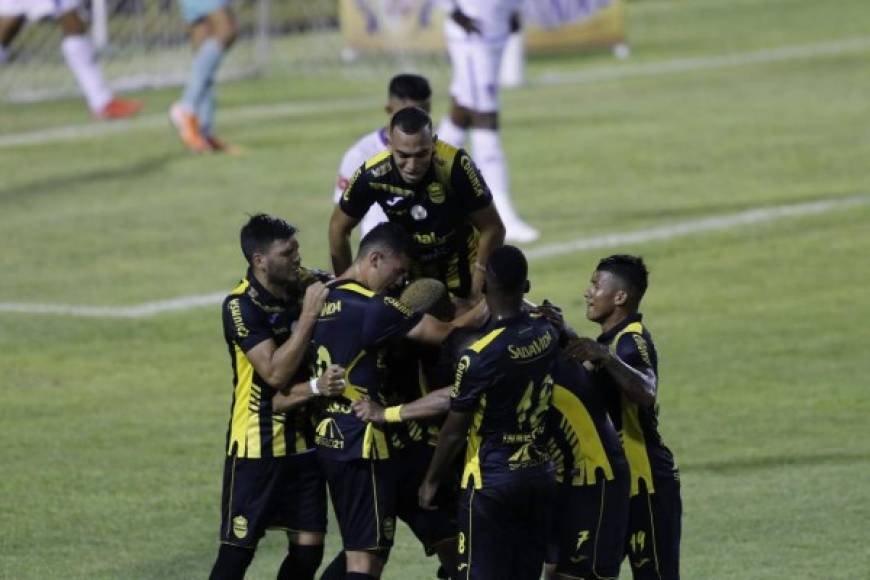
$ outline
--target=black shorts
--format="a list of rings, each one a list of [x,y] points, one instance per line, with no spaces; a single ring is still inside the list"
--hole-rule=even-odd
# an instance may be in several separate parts
[[[681,530],[682,505],[680,491],[679,478],[675,471],[674,477],[654,477],[655,493],[649,494],[643,481],[640,482],[640,493],[629,500],[629,524],[626,551],[631,564],[634,580],[679,580],[679,554]]]
[[[289,531],[326,532],[327,512],[325,480],[312,450],[304,453],[274,458],[250,459],[228,456],[225,461],[222,498],[222,519],[220,537],[222,543],[253,549],[267,529],[281,529]]]
[[[405,522],[423,546],[427,556],[434,554],[434,546],[457,537],[458,533],[456,518],[456,498],[440,493],[436,509],[428,510],[420,507],[418,493],[435,449],[428,445],[416,445],[395,453],[399,482],[397,514],[400,519]]]
[[[340,530],[344,551],[385,551],[392,546],[395,533],[398,489],[397,473],[393,459],[375,460],[361,459],[341,461],[325,458],[320,454],[319,460],[327,480],[330,495]]]
[[[618,577],[623,558],[628,517],[630,484],[627,463],[614,464],[614,479],[607,481],[600,469],[594,485],[574,486],[569,483],[558,484],[548,548],[547,562],[557,564],[556,571],[571,577],[608,579]]]
[[[539,580],[546,553],[546,536],[550,526],[550,513],[556,486],[550,474],[542,473],[527,477],[517,478],[516,482],[495,486],[485,486],[480,489],[468,488],[462,490],[459,505],[458,565],[456,578],[463,580],[488,580],[499,579],[522,580]]]

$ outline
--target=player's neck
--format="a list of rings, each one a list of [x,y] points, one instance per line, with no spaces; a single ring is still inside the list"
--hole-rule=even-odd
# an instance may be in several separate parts
[[[611,330],[620,324],[634,313],[632,312],[617,308],[603,321],[600,324],[602,334],[609,332]]]
[[[521,300],[496,298],[492,297],[487,297],[487,305],[493,320],[497,322],[517,317],[522,313]]]

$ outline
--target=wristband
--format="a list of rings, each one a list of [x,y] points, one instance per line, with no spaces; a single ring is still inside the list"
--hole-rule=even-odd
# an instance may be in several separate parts
[[[402,421],[400,414],[401,412],[402,405],[387,407],[384,412],[384,421],[388,423],[397,423]]]
[[[309,386],[311,390],[314,395],[319,395],[321,394],[319,389],[317,385],[317,378],[311,378],[309,381]]]

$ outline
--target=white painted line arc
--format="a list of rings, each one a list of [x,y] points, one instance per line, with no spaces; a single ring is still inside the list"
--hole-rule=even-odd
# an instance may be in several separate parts
[[[665,240],[698,233],[727,230],[735,227],[770,222],[785,218],[819,214],[838,209],[867,204],[870,200],[866,195],[834,200],[828,200],[748,210],[738,213],[709,217],[629,232],[603,235],[532,247],[524,251],[529,260],[543,259],[587,250],[619,247],[646,242]],[[227,293],[222,291],[207,294],[184,296],[167,300],[143,303],[131,306],[87,306],[12,302],[0,303],[0,313],[57,315],[81,317],[122,318],[132,319],[220,304]]]

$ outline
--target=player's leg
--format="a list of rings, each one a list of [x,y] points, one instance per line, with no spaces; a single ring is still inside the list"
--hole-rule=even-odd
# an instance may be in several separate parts
[[[220,63],[219,61],[205,87],[196,109],[197,115],[200,125],[200,130],[212,151],[230,154],[240,154],[240,149],[218,138],[215,133],[215,119],[217,107],[216,98],[216,78]],[[215,41],[221,46],[224,56],[235,42],[237,35],[237,25],[234,17],[228,6],[209,14],[207,18],[212,36],[211,40],[206,38],[205,42]]]
[[[11,59],[12,54],[10,46],[23,27],[26,19],[24,15],[16,14],[6,14],[0,11],[0,64],[4,63]]]
[[[264,534],[270,512],[271,496],[279,466],[272,460],[247,459],[231,456],[226,458],[224,467],[221,508],[220,549],[209,578],[223,580],[242,579],[248,566],[252,560],[258,541]]]
[[[510,519],[510,504],[500,501],[502,495],[498,489],[489,488],[477,489],[462,489],[458,512],[459,535],[457,541],[457,550],[458,560],[455,577],[459,580],[487,580],[497,578],[514,578],[510,553],[513,540],[508,523]]]
[[[511,577],[516,580],[538,580],[541,576],[542,569],[546,558],[548,533],[552,526],[552,511],[555,499],[555,483],[549,474],[542,473],[528,478],[515,485],[503,505],[503,512],[512,513],[511,520],[505,522],[504,526],[509,534],[509,542],[503,547],[503,551],[511,556],[505,556],[510,563]]]
[[[626,550],[631,564],[633,576],[636,580],[679,580],[679,549],[682,506],[680,498],[678,481],[662,481],[655,479],[655,493],[651,494],[647,492],[645,485],[641,481],[640,492],[630,499],[628,532]]]
[[[64,36],[60,47],[64,57],[86,99],[89,108],[95,116],[105,119],[117,119],[131,116],[141,109],[141,102],[129,100],[115,99],[111,90],[105,80],[90,39],[87,33],[87,26],[80,16],[75,2],[61,2],[61,9],[65,10],[57,17]]]
[[[539,237],[539,233],[520,218],[515,209],[510,194],[510,184],[505,155],[502,146],[499,130],[498,74],[504,43],[478,41],[470,44],[468,51],[471,88],[469,92],[469,101],[465,103],[459,102],[471,111],[470,142],[473,156],[493,196],[494,202],[506,229],[506,241],[520,242],[524,243],[534,241]]]
[[[448,29],[447,42],[448,53],[451,64],[451,80],[449,91],[451,98],[451,102],[448,114],[444,116],[437,130],[438,139],[457,147],[464,147],[468,130],[471,124],[471,118],[470,111],[461,105],[459,101],[467,102],[470,98],[467,94],[471,85],[471,70],[468,65],[467,44],[464,40],[451,38]]]
[[[288,530],[288,550],[277,576],[279,580],[313,580],[323,558],[324,542],[327,520],[326,481],[313,450],[285,457],[282,463],[284,468],[283,483],[273,494],[274,501],[270,509],[271,513],[270,526]]]

